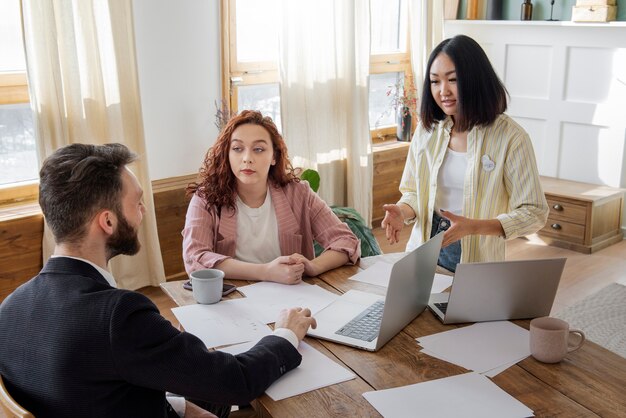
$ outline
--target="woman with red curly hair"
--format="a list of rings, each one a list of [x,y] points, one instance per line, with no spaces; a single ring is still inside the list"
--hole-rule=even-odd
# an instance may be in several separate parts
[[[199,181],[190,185],[186,192],[193,195],[188,208],[183,235],[183,255],[187,273],[204,268],[217,268],[224,271],[227,278],[252,280],[273,281],[288,284],[298,284],[304,275],[314,276],[347,263],[355,263],[360,255],[360,242],[347,226],[338,219],[322,199],[297,177],[289,160],[285,143],[272,120],[256,111],[245,110],[229,121],[207,153],[199,174]],[[319,257],[315,258],[312,240],[317,241],[325,250]]]

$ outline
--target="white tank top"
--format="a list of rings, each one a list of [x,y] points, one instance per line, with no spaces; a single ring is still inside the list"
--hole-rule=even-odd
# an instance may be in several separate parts
[[[458,215],[462,214],[463,202],[463,191],[466,168],[467,168],[467,153],[457,152],[448,148],[445,154],[444,159],[438,173],[437,188],[435,203],[435,210],[443,209]]]
[[[278,234],[277,222],[274,208],[272,204],[271,195],[268,189],[265,201],[259,208],[251,208],[244,204],[237,195],[237,226],[235,259],[242,261],[260,264],[270,262],[281,255]]]

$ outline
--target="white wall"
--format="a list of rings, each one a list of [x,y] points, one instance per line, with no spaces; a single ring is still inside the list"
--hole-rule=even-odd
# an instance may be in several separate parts
[[[542,175],[583,182],[626,188],[626,22],[616,22],[609,24],[578,24],[569,22],[470,21],[446,21],[445,28],[446,38],[462,33],[472,37],[483,46],[494,67],[504,82],[511,96],[510,106],[507,113],[517,120],[530,134],[537,158],[539,170]],[[622,229],[626,231],[626,206],[623,215]]]
[[[220,99],[220,31],[219,0],[133,0],[133,6],[138,72],[150,176],[154,180],[190,174],[197,172],[206,151],[214,143],[218,130],[214,125],[215,101]]]

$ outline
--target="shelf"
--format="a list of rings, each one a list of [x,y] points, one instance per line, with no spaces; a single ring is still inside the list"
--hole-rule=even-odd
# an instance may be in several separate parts
[[[475,20],[458,19],[454,20],[445,20],[445,25],[460,25],[483,26],[544,26],[579,27],[600,27],[604,28],[609,27],[626,27],[626,21],[598,22],[589,22],[555,21],[532,21],[510,20]]]

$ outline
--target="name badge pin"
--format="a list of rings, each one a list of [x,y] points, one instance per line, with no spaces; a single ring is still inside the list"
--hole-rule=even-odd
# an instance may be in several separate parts
[[[482,155],[481,160],[482,166],[484,171],[489,172],[493,171],[495,167],[495,162],[490,159],[488,155]]]

